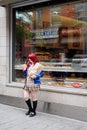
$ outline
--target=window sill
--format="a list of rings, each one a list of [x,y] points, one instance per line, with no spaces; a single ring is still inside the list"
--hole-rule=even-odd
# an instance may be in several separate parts
[[[85,88],[70,88],[66,87],[65,89],[65,87],[61,87],[49,86],[41,85],[41,91],[46,91],[50,92],[63,93],[67,94],[80,95],[87,96],[87,89]],[[23,83],[13,82],[11,83],[7,83],[6,86],[9,87],[19,88],[23,89],[24,85]]]

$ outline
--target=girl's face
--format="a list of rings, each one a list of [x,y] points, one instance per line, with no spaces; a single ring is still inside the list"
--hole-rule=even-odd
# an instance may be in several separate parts
[[[29,62],[33,64],[33,62],[29,57]]]

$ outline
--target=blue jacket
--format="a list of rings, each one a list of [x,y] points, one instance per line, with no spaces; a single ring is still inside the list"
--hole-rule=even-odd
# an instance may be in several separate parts
[[[34,84],[41,84],[40,78],[43,77],[43,71],[42,71],[38,74],[37,74],[35,79],[34,80]],[[23,73],[24,76],[27,76],[27,70],[24,70]]]

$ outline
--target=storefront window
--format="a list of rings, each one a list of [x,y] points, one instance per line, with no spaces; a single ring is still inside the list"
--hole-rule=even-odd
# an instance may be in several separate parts
[[[87,19],[85,15],[86,13],[87,15],[87,9],[85,8],[86,2],[84,3],[79,3],[68,5],[62,5],[50,6],[46,8],[35,9],[29,10],[22,7],[22,9],[18,8],[16,9],[15,14],[15,27],[14,31],[15,35],[14,52],[15,59],[13,63],[13,81],[18,82],[24,82],[24,77],[23,77],[21,65],[26,62],[28,54],[32,52],[36,53],[40,61],[44,66],[44,76],[42,79],[42,84],[46,86],[68,87],[77,88],[86,88],[87,86],[87,28]]]

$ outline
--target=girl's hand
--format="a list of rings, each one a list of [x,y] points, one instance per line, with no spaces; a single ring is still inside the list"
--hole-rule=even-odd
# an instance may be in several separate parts
[[[32,75],[31,78],[34,79],[37,77],[34,75]]]
[[[27,65],[25,64],[23,64],[22,67],[23,70],[26,70],[27,69]]]
[[[29,74],[29,77],[33,79],[37,78],[35,77],[37,76]]]

